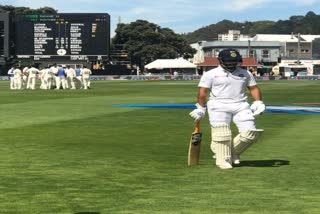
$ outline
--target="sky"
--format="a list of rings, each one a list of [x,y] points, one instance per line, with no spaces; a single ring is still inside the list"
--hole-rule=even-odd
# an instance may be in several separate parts
[[[320,14],[320,0],[157,0],[159,1],[151,0],[45,0],[0,0],[0,5],[8,5],[29,7],[35,9],[46,6],[54,8],[60,13],[70,13],[74,12],[83,13],[108,13],[111,17],[111,36],[114,36],[114,31],[119,21],[123,23],[129,23],[141,19],[157,24],[162,28],[167,27],[173,30],[177,33],[185,33],[192,32],[200,28],[216,23],[225,19],[239,22],[265,20],[286,20],[295,15],[305,15],[307,12],[312,11],[317,14]]]

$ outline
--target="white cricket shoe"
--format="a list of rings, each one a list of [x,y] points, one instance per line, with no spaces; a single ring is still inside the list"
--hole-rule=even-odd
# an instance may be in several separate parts
[[[221,169],[232,169],[233,167],[232,168],[232,163],[230,159],[226,159],[225,161],[221,162],[218,164],[216,165]]]
[[[240,163],[240,156],[238,155],[233,155],[232,160],[233,164],[235,165],[239,165]]]

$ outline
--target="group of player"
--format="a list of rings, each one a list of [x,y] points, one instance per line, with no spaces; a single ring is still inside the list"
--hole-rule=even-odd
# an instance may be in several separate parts
[[[10,79],[10,89],[13,90],[29,89],[32,90],[36,89],[36,79],[42,80],[41,81],[40,89],[46,90],[53,89],[59,90],[60,89],[84,89],[86,90],[90,88],[90,77],[92,73],[90,69],[85,66],[82,68],[78,67],[75,69],[68,65],[65,66],[54,64],[52,66],[48,66],[41,69],[39,69],[35,66],[27,66],[23,68],[20,68],[19,65],[15,65],[8,71],[8,75]]]

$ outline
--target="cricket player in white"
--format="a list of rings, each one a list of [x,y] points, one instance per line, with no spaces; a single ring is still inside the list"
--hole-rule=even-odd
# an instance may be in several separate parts
[[[35,89],[36,81],[37,73],[38,75],[39,71],[37,68],[33,67],[32,67],[27,70],[28,76],[27,85],[27,89],[35,90],[33,89]]]
[[[13,75],[14,67],[11,67],[8,71],[8,75],[10,82],[10,89],[13,90],[15,89],[14,78],[14,73]]]
[[[48,67],[47,67],[44,72],[44,81],[45,89],[47,90],[52,88],[52,84],[54,76],[53,71],[52,73],[52,69],[51,69]]]
[[[52,86],[56,87],[56,80],[58,77],[57,78],[58,68],[56,63],[54,63],[50,68],[53,75],[52,84]]]
[[[67,88],[70,89],[76,89],[75,87],[74,78],[76,77],[76,73],[74,69],[69,66],[71,65],[67,65],[67,68],[65,69],[67,84]]]
[[[83,88],[86,90],[87,90],[89,86],[90,89],[90,76],[92,73],[90,69],[89,69],[85,66],[84,65],[83,69],[82,69],[80,74],[82,75],[83,84]]]
[[[29,68],[29,66],[28,68],[27,66],[23,68],[22,73],[23,77],[22,75],[22,89],[26,89],[28,77],[28,72],[27,72]]]
[[[23,75],[21,70],[20,70],[18,66],[15,66],[15,69],[13,70],[14,78],[14,86],[15,84],[14,88],[17,89],[22,89],[22,75]]]
[[[45,80],[44,79],[44,75],[46,71],[46,68],[43,68],[39,70],[38,76],[41,82],[40,89],[46,89]]]
[[[189,115],[197,121],[205,116],[206,108],[205,106],[207,94],[210,93],[207,105],[212,134],[211,150],[215,153],[216,165],[222,169],[230,169],[235,165],[240,164],[240,154],[244,152],[249,146],[257,140],[263,131],[262,129],[256,129],[255,124],[255,116],[261,114],[265,111],[265,106],[261,99],[261,92],[252,74],[248,71],[239,67],[242,61],[242,57],[236,49],[225,49],[220,52],[218,58],[221,66],[204,73],[200,80],[198,87],[198,102],[195,109]],[[235,123],[240,133],[232,140],[232,135],[230,127],[231,120]],[[254,101],[251,107],[247,101],[246,89],[247,87]]]

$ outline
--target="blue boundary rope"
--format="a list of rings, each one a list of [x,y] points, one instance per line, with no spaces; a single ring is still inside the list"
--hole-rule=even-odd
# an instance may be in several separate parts
[[[279,105],[267,105],[266,108],[266,112],[275,113],[281,113],[300,114],[320,114],[320,107],[300,106]],[[165,104],[166,103],[162,104],[114,104],[113,106],[123,107],[142,108],[165,108],[184,109],[194,109],[195,105],[192,103],[171,104],[169,104],[171,103]]]

